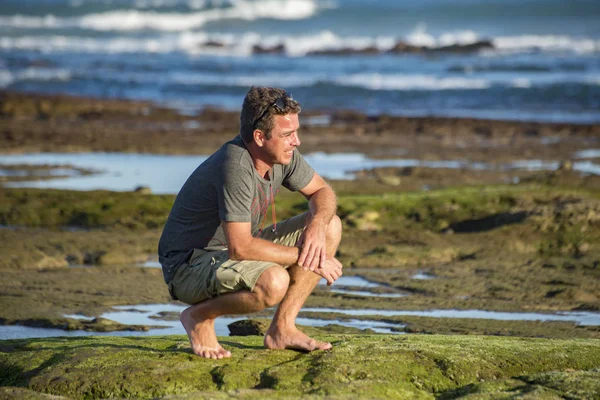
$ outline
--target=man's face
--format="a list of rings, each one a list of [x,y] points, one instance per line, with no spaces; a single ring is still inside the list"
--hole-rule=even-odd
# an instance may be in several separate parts
[[[270,157],[273,164],[279,164],[288,165],[291,161],[294,149],[301,144],[298,135],[299,123],[298,114],[290,114],[283,115],[274,115],[274,126],[271,132],[271,138],[265,141],[264,149]]]

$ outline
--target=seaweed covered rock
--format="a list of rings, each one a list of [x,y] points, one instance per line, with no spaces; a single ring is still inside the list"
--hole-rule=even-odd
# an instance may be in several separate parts
[[[531,394],[549,398],[591,399],[600,397],[599,377],[600,344],[598,340],[569,340],[468,336],[419,335],[322,335],[318,338],[334,343],[333,350],[302,353],[286,350],[264,350],[261,337],[254,336],[221,338],[221,344],[233,352],[232,358],[219,360],[203,359],[194,355],[182,335],[152,337],[82,337],[0,341],[0,396],[23,398],[43,398],[47,395],[94,399],[100,398],[288,398],[382,399],[433,398],[497,398],[498,394],[507,396]]]
[[[231,335],[236,336],[249,336],[253,335],[264,336],[269,326],[269,322],[266,320],[247,319],[243,320],[237,321],[228,325],[229,331]]]

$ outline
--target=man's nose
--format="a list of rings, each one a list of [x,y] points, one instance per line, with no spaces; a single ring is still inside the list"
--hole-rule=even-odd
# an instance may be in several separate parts
[[[298,146],[302,143],[301,142],[299,138],[298,132],[294,132],[292,136],[292,143],[294,146]]]

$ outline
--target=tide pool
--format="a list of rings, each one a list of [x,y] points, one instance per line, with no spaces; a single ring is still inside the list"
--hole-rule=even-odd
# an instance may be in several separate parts
[[[156,194],[176,194],[188,177],[207,157],[206,155],[191,156],[126,153],[36,153],[19,155],[0,155],[0,170],[2,165],[28,164],[33,165],[71,165],[75,167],[100,172],[96,174],[35,181],[27,181],[6,183],[5,187],[25,187],[79,190],[98,190],[131,191],[140,186],[148,187]],[[366,170],[382,167],[414,167],[486,170],[525,170],[529,171],[548,170],[556,170],[561,164],[557,161],[522,160],[498,166],[479,162],[473,163],[462,160],[430,161],[422,161],[415,159],[388,159],[382,160],[372,159],[360,153],[311,153],[304,156],[309,164],[322,176],[329,179],[355,179],[355,171]],[[587,161],[573,162],[573,169],[585,173],[600,175],[600,165]]]

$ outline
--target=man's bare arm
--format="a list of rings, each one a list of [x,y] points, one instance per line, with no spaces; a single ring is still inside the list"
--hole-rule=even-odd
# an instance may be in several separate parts
[[[299,253],[298,247],[293,247],[277,244],[267,240],[253,237],[251,233],[251,222],[229,222],[221,221],[228,241],[228,249],[229,257],[234,260],[251,260],[270,261],[283,266],[288,266],[296,263],[298,259]]]
[[[316,173],[308,185],[299,191],[309,200],[309,208],[310,212],[306,222],[306,228],[299,241],[298,246],[301,250],[297,263],[305,269],[313,271],[318,267],[324,268],[327,257],[326,232],[327,226],[335,214],[337,207],[337,200],[334,192],[328,184]]]
[[[251,260],[270,261],[283,266],[298,264],[306,270],[310,270],[324,277],[331,285],[341,274],[341,264],[333,256],[327,257],[326,228],[337,210],[337,203],[335,194],[331,188],[319,175],[315,173],[309,184],[299,191],[309,200],[309,213],[305,223],[305,229],[298,242],[297,246],[283,246],[251,235],[251,222],[222,222],[227,239],[230,258],[236,260]]]
[[[250,233],[251,228],[250,223],[242,222],[222,222],[228,241],[228,250],[230,258],[236,260],[251,260],[270,261],[282,266],[286,266],[296,264],[300,253],[299,248],[294,246],[283,246],[264,239],[252,237]],[[312,271],[326,279],[329,285],[333,284],[342,274],[342,264],[331,255],[324,260],[323,266],[319,266]]]

